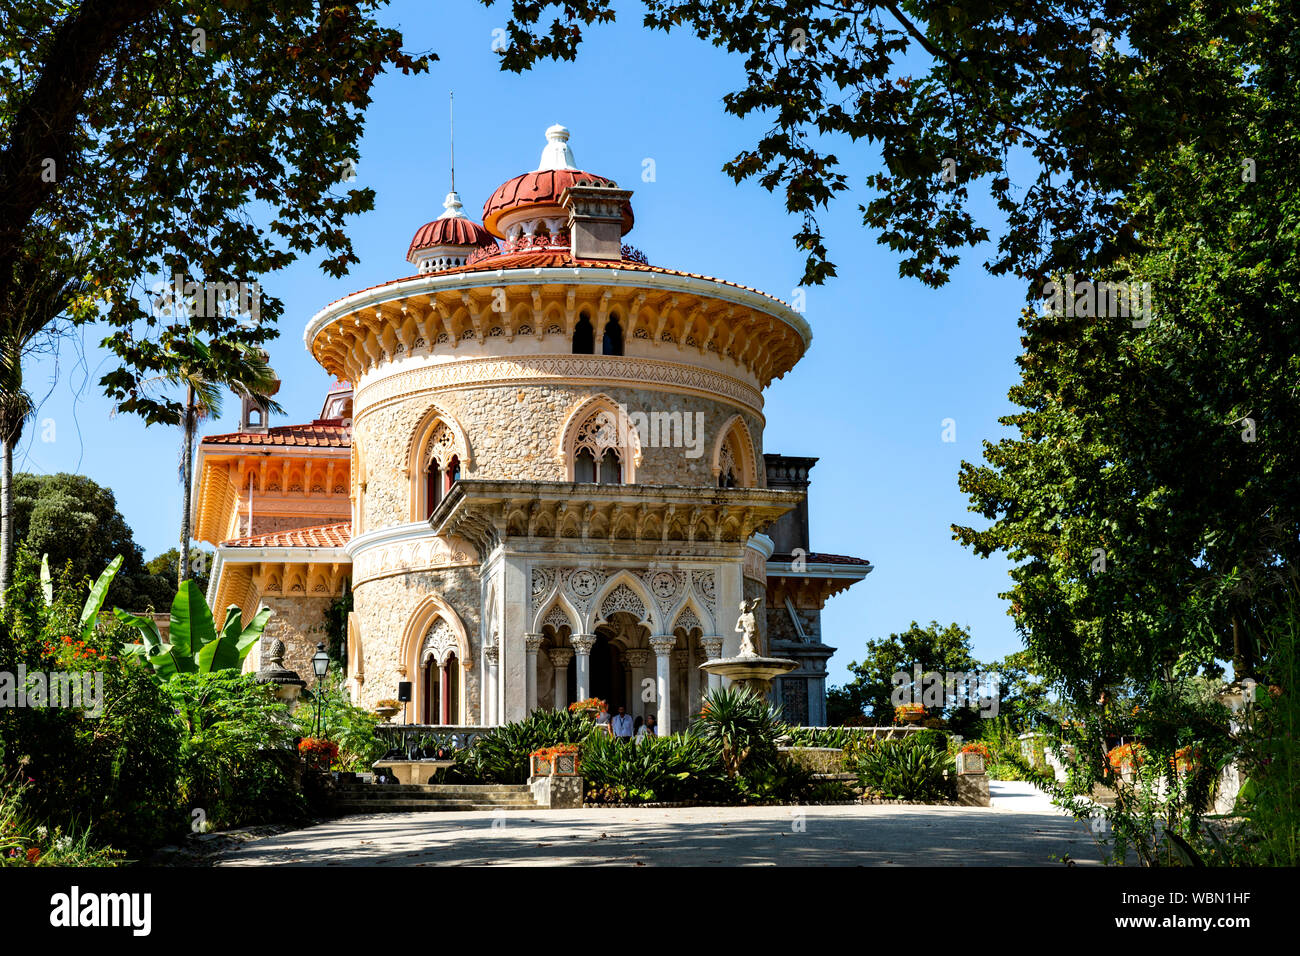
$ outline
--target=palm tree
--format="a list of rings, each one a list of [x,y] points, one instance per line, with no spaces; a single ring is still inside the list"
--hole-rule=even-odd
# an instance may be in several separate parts
[[[193,458],[199,423],[221,415],[223,389],[256,399],[264,405],[268,413],[283,413],[282,407],[271,398],[280,384],[269,364],[267,354],[256,346],[225,340],[221,347],[235,351],[235,361],[225,360],[218,366],[212,348],[191,331],[178,336],[169,347],[171,370],[143,383],[143,387],[182,388],[185,393],[184,409],[179,421],[183,434],[180,457],[180,478],[183,488],[181,546],[178,562],[178,587],[192,575],[189,558],[192,523],[192,480]],[[223,370],[219,375],[213,372],[219,367]]]
[[[17,263],[9,299],[0,305],[0,451],[4,460],[0,470],[0,607],[12,582],[14,555],[13,472],[13,448],[21,438],[25,424],[35,408],[23,384],[23,359],[58,338],[57,320],[64,316],[84,318],[94,311],[90,284],[84,279],[85,257],[71,252],[46,229],[34,233],[34,239]]]

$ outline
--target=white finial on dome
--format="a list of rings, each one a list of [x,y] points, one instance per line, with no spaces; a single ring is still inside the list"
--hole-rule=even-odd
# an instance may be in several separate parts
[[[573,153],[568,145],[569,133],[566,127],[556,124],[546,130],[547,143],[542,152],[540,161],[537,171],[561,169],[577,169]]]
[[[445,212],[438,217],[440,219],[461,218],[465,218],[463,211],[463,206],[456,191],[452,191],[447,194],[443,204]]]

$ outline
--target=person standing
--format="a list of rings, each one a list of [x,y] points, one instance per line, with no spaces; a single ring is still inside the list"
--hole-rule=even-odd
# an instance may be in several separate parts
[[[630,714],[626,714],[624,706],[618,706],[617,713],[612,720],[612,728],[614,736],[618,739],[624,741],[631,739],[633,732],[633,720]]]
[[[656,724],[656,718],[653,714],[647,716],[644,724],[637,733],[638,738],[657,735]]]

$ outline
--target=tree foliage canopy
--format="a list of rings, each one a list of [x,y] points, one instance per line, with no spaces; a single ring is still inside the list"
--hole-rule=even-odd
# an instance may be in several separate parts
[[[372,209],[375,192],[356,183],[357,147],[374,81],[384,70],[423,71],[428,60],[402,52],[400,32],[380,26],[371,16],[386,0],[328,3],[305,0],[249,3],[238,0],[25,0],[0,16],[0,302],[6,301],[28,230],[41,223],[85,249],[89,279],[109,300],[103,314],[111,328],[104,344],[121,360],[100,382],[119,407],[151,421],[177,422],[183,411],[175,397],[146,394],[140,383],[183,362],[210,364],[215,381],[240,360],[239,347],[272,339],[283,304],[271,293],[254,294],[253,284],[315,249],[325,250],[319,266],[336,277],[357,259],[343,227],[345,217]],[[247,290],[243,309],[183,287],[186,281]],[[170,307],[157,305],[159,286],[180,275],[182,286]],[[208,355],[196,355],[194,342],[205,342]]]

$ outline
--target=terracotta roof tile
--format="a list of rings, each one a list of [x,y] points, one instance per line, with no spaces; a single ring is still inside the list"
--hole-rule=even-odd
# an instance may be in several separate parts
[[[203,444],[347,448],[351,447],[351,429],[343,424],[342,419],[323,419],[304,424],[270,427],[266,434],[240,432],[206,436],[201,440]]]
[[[351,521],[334,524],[279,531],[233,539],[223,542],[223,547],[272,548],[318,548],[341,547],[347,544],[351,536]]]
[[[816,552],[809,552],[803,556],[807,564],[822,564],[856,566],[871,566],[871,561],[858,557]],[[791,561],[793,557],[790,553],[775,553],[770,560],[783,564]]]

